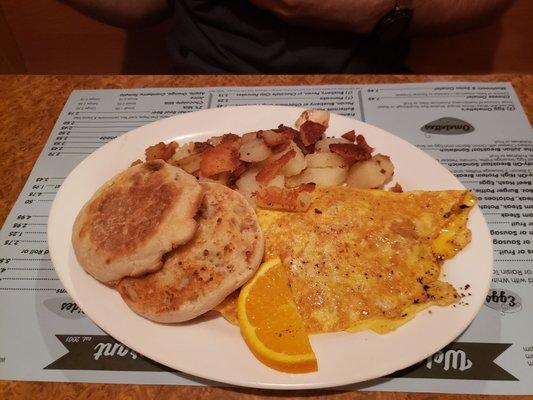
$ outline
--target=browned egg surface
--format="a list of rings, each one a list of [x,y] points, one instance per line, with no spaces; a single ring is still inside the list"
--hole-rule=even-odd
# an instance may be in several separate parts
[[[475,201],[469,191],[408,192],[396,193],[379,190],[364,190],[342,187],[316,188],[311,206],[307,212],[290,212],[259,209],[258,215],[266,240],[265,259],[280,256],[289,274],[291,289],[300,313],[310,333],[350,330],[371,329],[380,332],[387,332],[408,321],[419,311],[432,304],[447,305],[459,300],[457,293],[451,285],[440,280],[442,259],[450,258],[470,241],[470,231],[466,228],[467,216]],[[231,310],[231,300],[223,305],[226,311]]]

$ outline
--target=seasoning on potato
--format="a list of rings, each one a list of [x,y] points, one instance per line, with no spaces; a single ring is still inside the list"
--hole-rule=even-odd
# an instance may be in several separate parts
[[[293,128],[283,125],[273,128],[245,133],[241,136],[227,134],[213,137],[204,142],[191,142],[180,147],[172,143],[165,145],[161,143],[147,149],[147,156],[153,157],[160,154],[171,164],[175,165],[196,176],[199,180],[222,183],[236,190],[247,198],[251,203],[262,207],[295,211],[305,211],[309,203],[307,199],[309,191],[316,185],[325,186],[349,186],[357,188],[379,188],[391,180],[394,173],[393,163],[387,155],[373,154],[374,150],[367,142],[365,137],[352,130],[345,133],[340,137],[326,137],[330,116],[327,110],[305,110],[296,121]]]

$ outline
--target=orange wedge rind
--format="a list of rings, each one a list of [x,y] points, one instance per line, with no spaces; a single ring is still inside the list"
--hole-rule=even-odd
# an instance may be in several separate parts
[[[317,371],[317,361],[312,349],[302,320],[299,314],[291,293],[288,277],[280,259],[276,258],[262,264],[253,279],[242,288],[238,299],[238,317],[242,335],[253,354],[262,362],[268,366],[280,371],[292,373],[304,373]]]

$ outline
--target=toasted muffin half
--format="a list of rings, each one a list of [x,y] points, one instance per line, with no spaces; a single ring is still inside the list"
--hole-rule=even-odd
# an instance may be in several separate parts
[[[196,317],[215,307],[229,294],[253,276],[262,259],[264,247],[263,236],[254,210],[242,195],[222,185],[214,183],[201,183],[206,192],[198,213],[198,228],[193,238],[189,242],[170,253],[161,269],[143,277],[122,279],[116,287],[124,300],[132,310],[144,317],[157,322],[168,323],[182,322]]]
[[[202,199],[204,190],[194,177],[177,167],[168,164],[161,160],[155,160],[133,166],[113,178],[102,186],[84,206],[78,215],[73,226],[72,243],[78,261],[87,272],[100,281],[112,285],[127,276],[139,276],[159,269],[163,264],[163,255],[192,238],[198,225],[194,219]]]

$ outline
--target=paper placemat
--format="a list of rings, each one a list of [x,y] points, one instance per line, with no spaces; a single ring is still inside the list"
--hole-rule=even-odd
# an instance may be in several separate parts
[[[495,394],[533,394],[533,144],[531,127],[511,85],[507,83],[451,83],[269,87],[170,88],[110,90],[84,90],[72,92],[59,117],[53,130],[1,232],[0,251],[0,379],[45,381],[195,385],[220,385],[166,369],[123,346],[94,325],[70,298],[59,282],[48,253],[46,237],[47,218],[51,203],[64,178],[85,157],[110,140],[141,125],[176,114],[214,107],[256,104],[272,104],[325,109],[373,124],[403,138],[436,158],[476,194],[493,236],[494,254],[494,277],[485,304],[471,326],[449,346],[416,365],[386,378],[342,388],[389,391]]]

